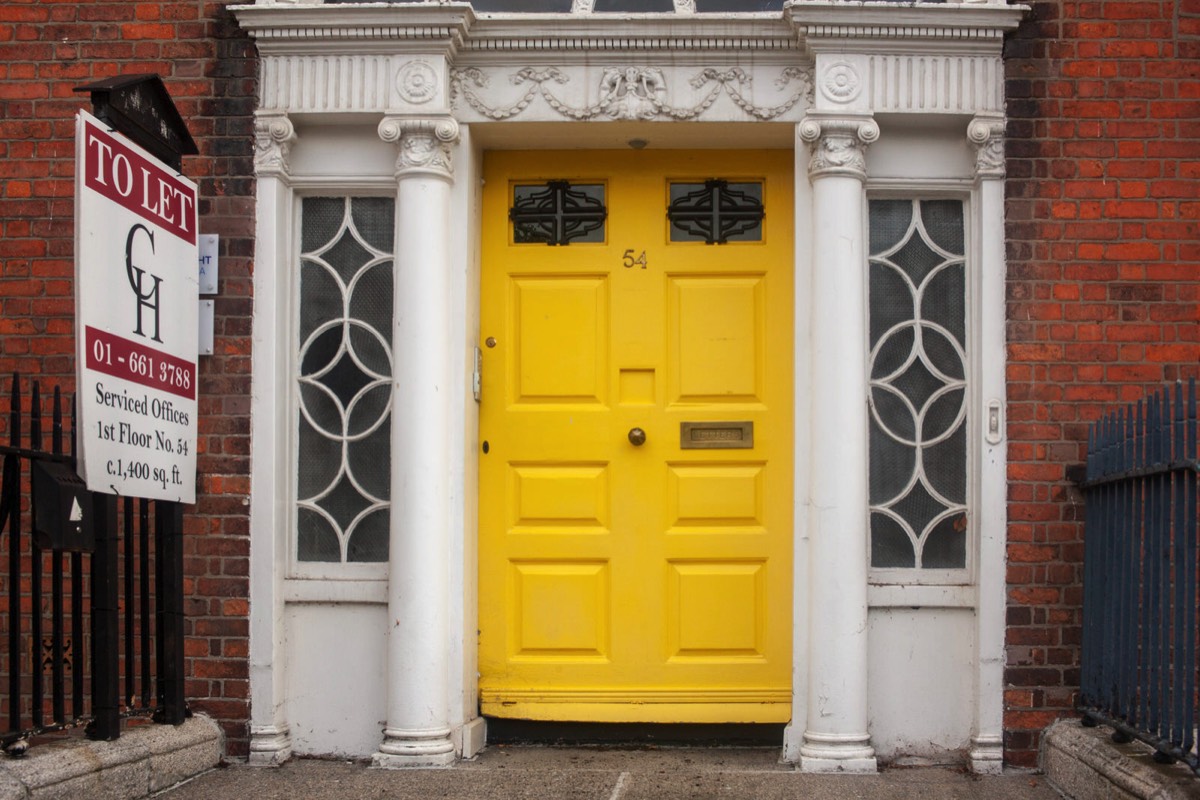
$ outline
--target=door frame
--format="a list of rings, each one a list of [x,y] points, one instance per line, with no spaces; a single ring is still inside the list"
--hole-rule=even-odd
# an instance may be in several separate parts
[[[255,114],[257,193],[253,426],[250,658],[252,761],[275,764],[290,754],[287,610],[306,604],[380,604],[392,591],[385,580],[296,581],[283,570],[290,549],[292,480],[279,465],[291,463],[287,321],[293,311],[294,203],[299,187],[342,193],[365,185],[384,192],[397,184],[395,145],[409,135],[446,142],[454,158],[446,260],[451,297],[449,341],[454,374],[447,434],[451,454],[446,541],[451,563],[444,602],[454,641],[428,644],[448,667],[447,707],[431,736],[452,741],[454,753],[470,756],[483,744],[483,723],[475,717],[473,623],[477,496],[477,416],[472,407],[473,342],[478,341],[478,168],[483,149],[511,149],[544,132],[581,146],[620,145],[647,138],[653,146],[692,146],[719,137],[729,149],[781,146],[795,157],[794,361],[796,417],[794,459],[793,721],[785,733],[784,757],[816,770],[821,759],[804,760],[811,662],[809,599],[799,581],[813,572],[807,556],[815,531],[810,524],[811,448],[812,332],[804,322],[811,315],[814,223],[810,158],[828,143],[867,144],[877,114],[888,137],[912,128],[950,132],[971,160],[949,174],[871,179],[877,188],[951,186],[971,198],[972,254],[983,277],[971,307],[982,310],[980,355],[992,363],[980,376],[979,400],[997,405],[996,428],[978,432],[981,495],[975,583],[958,587],[918,587],[919,602],[972,609],[978,616],[971,760],[976,770],[995,771],[1001,764],[1004,608],[1003,239],[1003,33],[1015,27],[1022,11],[997,1],[950,7],[846,7],[818,2],[794,4],[780,14],[623,19],[479,18],[462,5],[380,8],[258,0],[233,12],[258,45],[261,62],[261,102]],[[866,724],[850,721],[850,747],[834,736],[826,742],[843,768],[874,769],[874,759],[860,758]],[[349,141],[365,152],[317,164],[314,143]],[[900,608],[913,602],[907,587],[872,587],[872,600]],[[807,93],[773,89],[791,67],[807,73]],[[596,90],[611,74],[618,90],[596,106]],[[865,583],[866,564],[856,564],[849,574]],[[690,82],[702,73],[710,78],[702,88]],[[904,146],[920,150],[919,135]]]

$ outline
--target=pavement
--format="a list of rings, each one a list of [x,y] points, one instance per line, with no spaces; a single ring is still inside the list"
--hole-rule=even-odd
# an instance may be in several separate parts
[[[659,800],[725,798],[832,800],[918,799],[1059,800],[1061,796],[1037,773],[1011,771],[995,776],[976,776],[962,769],[938,767],[886,768],[873,775],[816,775],[797,772],[793,766],[779,763],[779,748],[642,747],[638,748],[492,745],[473,759],[442,769],[381,770],[356,762],[296,759],[278,768],[231,765],[208,772],[155,796],[160,800],[411,800],[495,798],[506,800]]]

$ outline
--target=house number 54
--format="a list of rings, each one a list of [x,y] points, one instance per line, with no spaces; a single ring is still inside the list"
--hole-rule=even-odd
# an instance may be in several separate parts
[[[634,253],[634,249],[627,249],[623,255],[623,266],[628,269],[632,268],[639,264],[642,270],[647,268],[647,261],[646,252],[643,251],[635,257]]]

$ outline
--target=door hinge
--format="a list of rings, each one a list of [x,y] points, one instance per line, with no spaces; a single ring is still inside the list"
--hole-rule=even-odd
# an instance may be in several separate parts
[[[474,349],[474,367],[472,375],[472,388],[474,400],[479,403],[481,396],[482,350],[477,346]]]

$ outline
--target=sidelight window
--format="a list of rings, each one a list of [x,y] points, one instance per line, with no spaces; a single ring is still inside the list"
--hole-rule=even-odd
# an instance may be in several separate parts
[[[388,556],[392,352],[394,200],[390,198],[311,197],[302,200],[298,354],[297,477],[297,559],[302,562],[383,562]]]
[[[869,263],[870,414],[869,419],[870,557],[872,568],[965,569],[968,550],[968,343],[964,219],[964,204],[958,200],[880,200],[869,203],[870,258]]]

